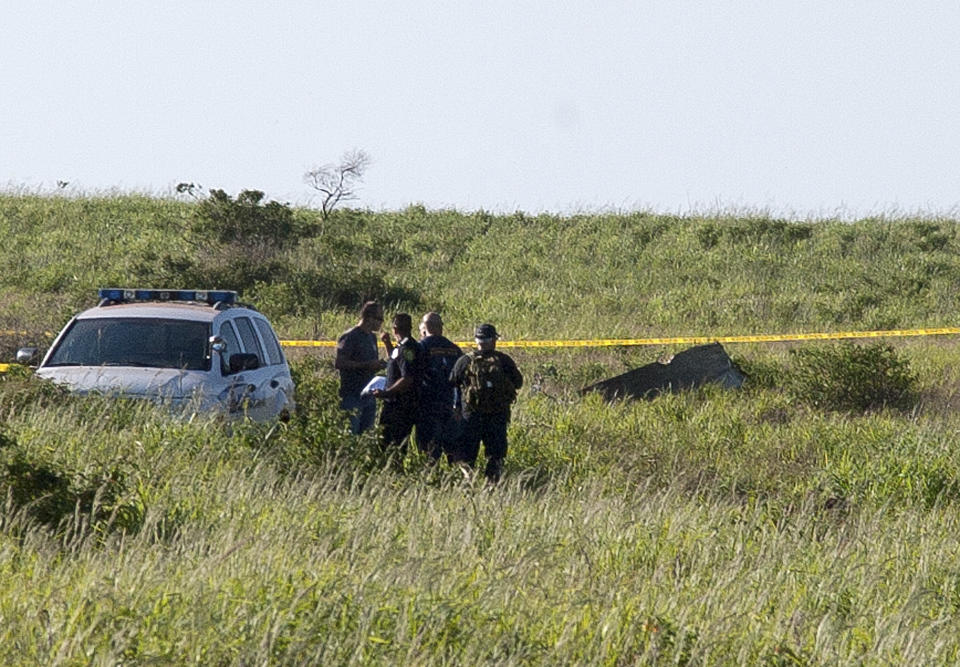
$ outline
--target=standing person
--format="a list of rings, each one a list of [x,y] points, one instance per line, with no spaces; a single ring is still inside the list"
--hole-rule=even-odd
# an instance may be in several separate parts
[[[377,372],[386,366],[386,362],[379,359],[376,333],[380,328],[383,321],[383,309],[377,302],[369,301],[362,306],[359,323],[338,337],[334,366],[340,373],[340,385],[341,409],[350,412],[351,433],[360,434],[373,426],[376,416],[376,402],[372,396],[361,396],[361,391]],[[388,354],[390,350],[389,344],[387,348]]]
[[[451,455],[455,394],[455,389],[448,381],[455,363],[463,355],[460,347],[442,335],[443,325],[441,316],[435,312],[427,312],[420,322],[421,345],[424,351],[425,363],[420,399],[420,417],[416,427],[416,437],[418,448],[429,455],[435,463],[444,451]]]
[[[384,444],[388,447],[395,446],[399,448],[402,456],[406,450],[406,440],[419,417],[419,399],[424,361],[423,349],[417,341],[411,337],[412,329],[412,319],[408,313],[399,313],[393,317],[393,333],[397,340],[396,346],[392,349],[387,367],[385,388],[372,391],[375,398],[383,401],[380,422]]]
[[[475,329],[476,350],[465,355],[456,362],[450,377],[450,382],[459,388],[462,414],[462,432],[455,460],[474,466],[479,452],[479,445],[482,440],[487,460],[485,474],[488,480],[495,482],[499,480],[507,450],[507,426],[509,422],[511,406],[523,382],[522,376],[511,357],[495,349],[499,336],[493,324],[482,324]]]

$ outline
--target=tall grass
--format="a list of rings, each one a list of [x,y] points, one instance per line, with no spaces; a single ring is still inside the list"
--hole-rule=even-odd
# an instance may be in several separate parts
[[[73,397],[20,374],[0,375],[0,634],[9,662],[24,664],[398,664],[953,664],[960,658],[960,573],[957,508],[960,495],[958,353],[951,338],[897,343],[893,365],[916,377],[907,403],[833,409],[787,381],[802,370],[791,346],[742,345],[729,350],[749,375],[745,389],[734,393],[710,387],[648,401],[610,403],[576,392],[582,386],[672,352],[671,348],[512,352],[528,380],[514,412],[504,481],[495,487],[444,464],[431,469],[414,451],[399,462],[380,451],[374,436],[353,437],[337,407],[336,378],[329,355],[302,355],[295,363],[300,411],[289,424],[224,424],[210,417],[176,418],[160,407],[96,397]],[[407,295],[390,308],[443,310],[454,338],[466,334],[477,320],[491,320],[510,337],[571,337],[947,325],[956,310],[956,222],[916,220],[794,223],[757,217],[581,216],[494,216],[412,208],[395,213],[341,212],[283,255],[288,267],[313,275],[342,254],[345,279]],[[190,249],[190,204],[136,197],[85,200],[6,195],[0,199],[0,242],[13,250],[0,258],[1,327],[55,328],[102,283],[132,284],[151,271],[151,258]],[[287,336],[333,336],[356,318],[354,311],[295,281],[256,284],[250,291]]]
[[[951,663],[958,657],[957,519],[954,505],[881,504],[829,509],[812,495],[788,511],[778,503],[746,498],[703,483],[696,494],[681,484],[645,483],[613,488],[595,474],[573,488],[562,474],[540,485],[518,470],[496,489],[450,477],[398,476],[390,471],[359,477],[341,462],[283,476],[231,437],[212,440],[201,427],[185,440],[205,443],[192,453],[176,451],[184,440],[165,441],[169,426],[147,419],[138,440],[149,454],[142,462],[145,521],[138,532],[102,535],[75,529],[62,534],[24,525],[14,538],[18,514],[6,515],[0,572],[2,586],[0,640],[29,663],[201,662],[226,663],[302,662],[618,664],[640,662],[720,663],[801,662]]]
[[[180,420],[148,405],[52,395],[30,380],[4,382],[0,403],[7,425],[3,461],[21,460],[67,479],[76,504],[54,521],[44,521],[8,495],[0,536],[1,640],[28,663],[211,662],[541,663],[779,663],[952,662],[958,655],[957,488],[956,418],[951,414],[916,415],[887,411],[855,417],[799,409],[774,388],[732,393],[709,389],[642,402],[608,404],[571,395],[522,395],[512,427],[506,481],[494,489],[449,468],[429,469],[413,454],[403,467],[360,462],[376,444],[351,437],[335,407],[333,374],[327,364],[308,364],[304,403],[311,412],[286,426],[224,425],[208,419]],[[92,486],[101,498],[85,505],[81,498]],[[116,507],[125,508],[127,524],[118,523]],[[106,480],[116,485],[107,499]]]

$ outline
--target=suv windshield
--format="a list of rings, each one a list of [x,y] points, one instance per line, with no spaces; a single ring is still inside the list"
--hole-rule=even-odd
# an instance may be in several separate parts
[[[54,350],[45,366],[123,366],[208,370],[207,345],[209,334],[209,324],[204,322],[170,319],[118,318],[95,318],[75,321]]]

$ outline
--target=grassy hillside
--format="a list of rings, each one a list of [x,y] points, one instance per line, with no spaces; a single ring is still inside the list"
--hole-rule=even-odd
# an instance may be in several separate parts
[[[751,376],[738,393],[709,388],[645,401],[609,404],[575,392],[582,384],[652,360],[669,349],[516,351],[527,382],[515,410],[504,482],[494,489],[446,467],[428,471],[414,453],[403,461],[386,461],[372,436],[351,437],[336,406],[336,377],[325,354],[295,354],[301,411],[289,425],[227,425],[201,417],[177,421],[151,405],[67,396],[17,370],[0,377],[0,643],[25,664],[199,663],[552,664],[950,664],[960,659],[960,559],[958,555],[960,352],[953,338],[930,338],[879,347],[737,345],[728,350]],[[762,218],[676,218],[651,214],[563,217],[425,211],[341,212],[326,222],[309,210],[290,211],[291,240],[217,239],[198,212],[199,204],[134,197],[77,199],[8,195],[0,196],[0,328],[29,331],[4,342],[5,351],[58,327],[103,284],[236,287],[278,322],[281,335],[332,337],[353,321],[359,300],[373,296],[415,313],[434,307],[444,311],[455,337],[467,337],[476,321],[493,320],[508,338],[569,338],[950,326],[957,311],[957,220],[922,220],[796,223]],[[846,402],[879,374],[881,387],[891,389],[900,370],[914,378],[907,392],[863,409]]]
[[[951,220],[868,220],[857,222],[794,223],[766,218],[681,218],[648,214],[560,217],[426,211],[416,206],[395,214],[342,210],[323,223],[315,211],[293,210],[298,233],[291,243],[277,248],[219,242],[212,234],[194,232],[197,204],[137,197],[86,199],[0,195],[0,302],[9,321],[55,329],[76,308],[93,302],[96,286],[152,283],[178,287],[184,279],[205,280],[205,287],[237,288],[281,323],[282,335],[333,337],[354,318],[359,301],[374,296],[414,311],[442,309],[457,335],[467,335],[477,321],[495,321],[510,338],[720,334],[854,327],[879,329],[952,323],[960,301],[955,285],[960,277],[960,224]],[[43,295],[45,308],[36,308],[36,295]]]

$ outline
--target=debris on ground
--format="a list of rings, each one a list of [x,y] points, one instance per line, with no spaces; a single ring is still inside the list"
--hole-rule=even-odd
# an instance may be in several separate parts
[[[583,388],[580,393],[600,392],[608,400],[620,398],[651,398],[664,392],[673,392],[693,388],[710,383],[717,383],[726,388],[740,388],[746,377],[727,354],[719,342],[690,348],[678,353],[667,363],[654,362]]]

